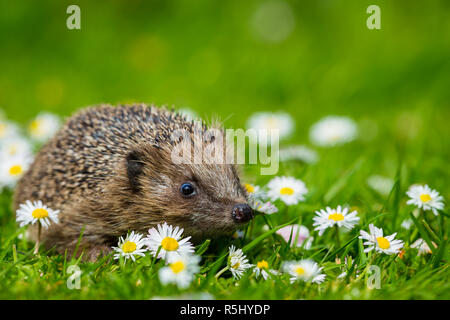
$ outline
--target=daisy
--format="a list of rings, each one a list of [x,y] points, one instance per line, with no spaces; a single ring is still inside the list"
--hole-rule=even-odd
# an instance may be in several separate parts
[[[369,186],[370,187],[374,190],[382,195],[388,196],[387,195],[389,194],[393,187],[394,183],[393,179],[379,175],[372,175],[366,181]]]
[[[287,177],[283,176],[273,178],[267,185],[269,189],[267,194],[269,198],[273,201],[278,199],[282,200],[285,204],[290,205],[294,205],[301,201],[305,200],[304,196],[308,191],[303,181],[296,179],[292,177]]]
[[[259,186],[247,183],[243,183],[245,184],[243,185],[246,192],[249,197],[255,199],[259,199],[263,197],[264,197],[264,193]]]
[[[257,279],[261,275],[265,281],[266,280],[270,277],[279,274],[278,271],[271,269],[269,269],[269,265],[267,261],[263,260],[262,260],[258,262],[254,268],[254,272]]]
[[[282,237],[287,242],[291,241],[290,245],[297,247],[302,247],[307,250],[309,250],[311,246],[312,242],[314,238],[310,236],[310,233],[308,228],[302,225],[289,225],[276,231],[276,233]]]
[[[383,237],[383,230],[374,226],[375,225],[371,224],[369,226],[370,233],[364,232],[366,231],[361,230],[360,233],[361,234],[359,238],[366,240],[368,240],[363,244],[369,246],[363,252],[368,252],[374,249],[377,252],[384,253],[389,255],[399,253],[401,248],[403,248],[403,241],[399,240],[395,240],[396,233],[389,236]]]
[[[261,202],[253,199],[249,199],[249,204],[252,209],[259,212],[270,215],[271,214],[278,212],[278,208],[272,203],[270,201],[266,202]]]
[[[233,239],[243,239],[245,234],[246,233],[242,230],[236,230],[233,235],[232,234]]]
[[[351,119],[346,117],[336,116],[329,116],[322,119],[318,122],[313,125],[310,130],[310,139],[312,143],[316,145],[325,147],[332,146],[343,144],[354,140],[357,136],[357,126],[355,122]]]
[[[401,227],[407,230],[409,230],[413,224],[413,220],[409,218],[410,219],[406,219],[401,223]]]
[[[59,210],[53,210],[43,204],[41,200],[32,202],[27,200],[25,204],[20,204],[19,208],[16,212],[16,220],[20,225],[20,227],[30,224],[34,224],[38,221],[43,227],[47,228],[52,222],[57,224],[59,220],[58,218]]]
[[[118,247],[112,247],[116,253],[114,256],[114,259],[120,259],[120,257],[124,257],[126,259],[130,258],[135,262],[135,256],[145,256],[145,251],[148,251],[144,248],[145,244],[145,239],[142,239],[143,235],[138,233],[134,233],[133,231],[125,237],[127,238],[120,237]]]
[[[26,139],[17,135],[16,135],[4,140],[0,145],[0,159],[4,159],[8,157],[12,157],[21,156],[26,157],[32,154],[32,147],[30,142]]]
[[[295,146],[284,147],[279,150],[279,157],[280,161],[286,161],[295,160],[303,162],[307,164],[313,164],[317,162],[319,158],[317,152],[305,146],[301,145],[293,145]]]
[[[164,267],[159,270],[159,276],[160,282],[164,285],[171,283],[175,284],[180,288],[187,288],[193,280],[195,275],[200,269],[199,267],[200,257],[193,255],[180,256],[180,258],[172,261],[168,266]]]
[[[357,211],[353,211],[350,213],[348,213],[348,208],[341,209],[343,208],[339,205],[336,209],[332,209],[326,206],[326,210],[321,209],[320,211],[316,211],[317,216],[313,218],[314,222],[313,226],[317,226],[314,230],[319,231],[319,235],[322,235],[326,229],[337,225],[337,227],[342,228],[347,231],[351,230],[359,221],[361,219],[355,215],[357,215]]]
[[[418,256],[426,254],[431,254],[432,252],[430,248],[426,242],[421,238],[418,238],[414,243],[410,245],[411,248],[415,248],[418,249]],[[435,247],[437,246],[433,243],[433,244]]]
[[[319,267],[315,261],[308,259],[304,260],[296,261],[289,261],[284,263],[282,268],[284,272],[289,274],[291,276],[290,280],[292,284],[294,281],[301,280],[307,282],[318,283],[322,283],[327,275],[321,273],[322,267]]]
[[[19,156],[2,158],[0,165],[0,189],[3,187],[13,188],[17,182],[22,176],[28,168],[32,160],[30,156],[21,155]]]
[[[19,130],[17,126],[13,123],[7,120],[3,119],[0,118],[0,142],[4,140],[5,139],[16,136],[17,135]]]
[[[184,229],[177,227],[174,228],[166,223],[162,225],[158,224],[157,228],[151,228],[145,240],[149,249],[153,256],[156,256],[159,249],[159,253],[157,258],[162,258],[169,263],[173,261],[179,260],[181,256],[195,252],[192,244],[188,241],[191,237],[190,236],[183,239],[181,236],[184,230]]]
[[[35,140],[39,142],[44,142],[53,137],[58,130],[61,124],[60,118],[56,115],[51,113],[45,112],[41,112],[43,113],[38,114],[34,120],[29,124],[28,131],[31,137]]]
[[[229,249],[228,266],[232,274],[235,279],[240,279],[241,277],[247,269],[252,267],[252,265],[248,263],[248,259],[246,257],[243,253],[241,249],[237,249],[232,245]]]
[[[431,189],[428,185],[423,186],[419,185],[412,185],[406,194],[411,198],[407,202],[407,204],[412,204],[418,207],[423,209],[424,211],[428,210],[432,210],[435,215],[438,215],[438,210],[442,210],[444,208],[443,199],[436,190]]]
[[[286,138],[291,135],[294,129],[294,122],[292,118],[288,113],[282,112],[270,113],[272,112],[259,112],[254,114],[248,119],[247,124],[247,129],[253,129],[258,131],[258,143],[264,144],[272,142],[268,138],[270,135],[272,130],[278,130],[280,139]]]

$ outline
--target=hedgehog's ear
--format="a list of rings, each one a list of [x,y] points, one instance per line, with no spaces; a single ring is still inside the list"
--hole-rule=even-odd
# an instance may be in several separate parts
[[[140,154],[136,151],[131,151],[127,156],[126,161],[127,159],[127,175],[129,180],[130,186],[133,192],[137,192],[140,190],[139,179],[139,178],[143,171],[143,163],[141,160],[141,154]]]

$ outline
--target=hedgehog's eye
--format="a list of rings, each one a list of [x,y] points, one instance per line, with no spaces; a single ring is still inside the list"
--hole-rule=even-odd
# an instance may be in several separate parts
[[[196,194],[194,186],[190,183],[188,182],[186,182],[182,184],[180,188],[180,191],[183,197],[191,197]]]

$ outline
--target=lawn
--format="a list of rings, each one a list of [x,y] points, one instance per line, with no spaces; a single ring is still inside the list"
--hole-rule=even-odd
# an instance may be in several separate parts
[[[2,1],[0,6],[0,108],[6,117],[26,130],[29,122],[42,110],[66,117],[83,107],[100,103],[124,103],[143,102],[193,110],[207,121],[218,116],[227,128],[243,128],[254,113],[282,111],[291,115],[295,125],[291,135],[280,141],[280,146],[304,145],[318,153],[318,161],[282,161],[277,176],[287,176],[303,180],[308,190],[303,200],[293,206],[276,199],[277,213],[257,216],[238,238],[211,239],[195,248],[201,257],[200,270],[186,290],[161,283],[157,272],[166,265],[149,254],[134,261],[104,257],[93,263],[76,260],[41,249],[37,255],[33,254],[34,244],[22,237],[26,227],[19,228],[11,205],[13,190],[4,187],[0,195],[0,299],[146,299],[170,297],[227,299],[450,299],[448,199],[450,195],[448,160],[450,156],[449,124],[450,110],[450,3],[444,0],[420,1],[244,1],[77,1],[81,11],[81,30],[67,30],[67,1]],[[322,268],[325,279],[321,284],[301,281],[290,283],[288,274],[281,274],[265,281],[248,270],[238,281],[228,270],[220,274],[226,264],[229,245],[242,248],[251,265],[265,259],[273,269],[281,270],[284,261],[312,259]],[[358,127],[357,137],[348,143],[331,147],[318,146],[310,140],[310,127],[328,115],[346,116],[354,120]],[[360,222],[347,232],[328,229],[321,235],[314,229],[313,220],[318,210],[339,205],[357,211]],[[390,255],[373,251],[364,252],[364,240],[358,238],[361,230],[368,231],[371,223],[403,241],[402,252]],[[437,215],[408,204],[407,190],[414,184],[428,185],[443,197],[444,207]],[[313,238],[310,248],[290,246],[274,231],[287,224],[300,224],[308,228]],[[275,177],[260,175],[260,165],[242,166],[242,181],[264,187]],[[375,3],[381,7],[381,30],[368,30],[366,7]],[[431,245],[431,253],[420,255],[411,245],[420,237]],[[79,289],[67,287],[72,282],[70,265],[77,265],[81,273]],[[371,183],[373,176],[380,176],[391,182],[378,187]],[[405,229],[405,220],[413,223]]]

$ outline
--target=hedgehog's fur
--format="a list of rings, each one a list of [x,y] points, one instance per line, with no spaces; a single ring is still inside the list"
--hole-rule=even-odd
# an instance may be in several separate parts
[[[231,217],[232,206],[247,202],[247,196],[240,183],[235,166],[228,164],[172,164],[170,153],[176,143],[171,140],[171,133],[177,129],[186,129],[192,135],[197,129],[203,132],[208,128],[203,124],[199,125],[174,112],[152,106],[142,105],[116,106],[103,105],[85,109],[70,118],[52,140],[41,149],[30,168],[20,181],[16,190],[14,205],[16,209],[27,200],[41,200],[51,208],[60,210],[60,222],[43,231],[42,238],[47,248],[55,248],[57,252],[72,254],[83,229],[80,251],[85,248],[87,258],[94,259],[102,252],[109,253],[112,245],[117,245],[118,237],[132,230],[143,233],[162,222],[183,227],[187,236],[192,235],[194,240],[233,232],[238,225]],[[180,196],[179,187],[184,181],[192,181],[200,192],[194,197],[187,199]],[[222,139],[209,139],[203,143],[213,144]],[[36,226],[31,231],[31,236],[35,238]],[[223,137],[223,129],[219,130]]]

